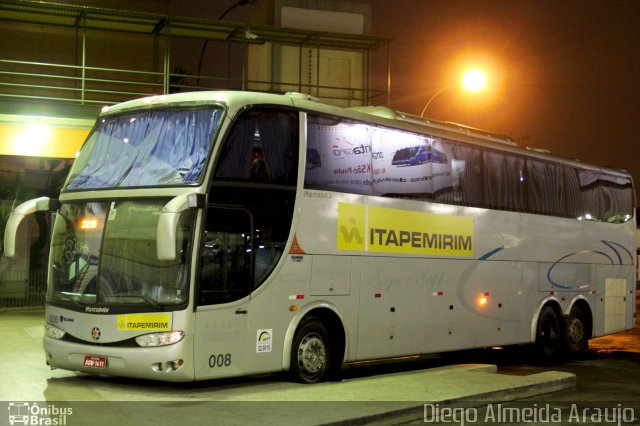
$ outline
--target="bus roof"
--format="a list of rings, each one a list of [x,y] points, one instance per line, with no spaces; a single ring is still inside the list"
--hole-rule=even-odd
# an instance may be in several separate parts
[[[363,107],[355,107],[349,108],[352,110],[382,117],[386,118],[414,123],[421,125],[455,131],[470,134],[477,137],[512,146],[517,146],[516,142],[508,136],[502,135],[460,124],[444,121],[435,120],[430,118],[425,118],[394,110],[387,107],[379,106],[367,106]]]
[[[170,106],[217,102],[227,105],[230,110],[234,111],[250,105],[279,105],[299,108],[303,110],[315,111],[373,123],[379,125],[387,125],[421,133],[429,130],[436,136],[457,136],[459,141],[480,144],[485,143],[527,156],[579,165],[583,167],[606,170],[612,173],[629,176],[627,172],[621,169],[588,164],[576,159],[568,159],[551,154],[543,150],[529,150],[518,147],[515,141],[510,137],[460,124],[420,117],[381,106],[363,106],[346,108],[322,103],[318,98],[304,93],[292,92],[280,94],[246,91],[200,91],[152,96],[133,100],[102,108],[101,116],[121,113],[121,112],[165,105]]]

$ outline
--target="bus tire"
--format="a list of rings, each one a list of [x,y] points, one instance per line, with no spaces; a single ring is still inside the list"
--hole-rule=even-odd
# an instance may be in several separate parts
[[[293,340],[291,355],[291,364],[289,372],[292,380],[297,382],[311,384],[320,382],[329,378],[331,373],[331,368],[333,364],[333,355],[328,332],[324,324],[315,318],[304,319],[297,330]]]
[[[556,360],[561,356],[563,343],[562,328],[561,323],[555,310],[550,306],[546,306],[541,309],[538,319],[536,331],[535,347],[542,362],[547,362]]]
[[[589,332],[588,327],[588,320],[582,308],[575,304],[571,309],[569,315],[566,320],[566,346],[570,353],[575,354],[583,352],[588,349]]]

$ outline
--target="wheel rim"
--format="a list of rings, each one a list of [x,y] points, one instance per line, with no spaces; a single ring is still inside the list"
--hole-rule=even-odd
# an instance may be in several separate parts
[[[584,339],[585,333],[584,325],[580,319],[574,317],[569,319],[567,326],[567,335],[568,339],[571,344],[578,344]]]
[[[300,343],[298,350],[298,362],[301,372],[313,375],[322,372],[327,360],[326,349],[323,339],[317,333],[310,333],[305,336]]]

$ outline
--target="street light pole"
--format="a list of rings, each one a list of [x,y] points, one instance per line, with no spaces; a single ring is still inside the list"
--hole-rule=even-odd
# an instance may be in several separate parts
[[[427,102],[423,108],[420,115],[421,119],[423,117],[425,112],[428,107],[436,97],[445,91],[456,85],[458,83],[452,83],[440,89],[433,95],[431,97]]]
[[[237,7],[249,4],[253,4],[257,0],[238,0],[238,1],[226,9],[216,20],[221,20],[230,12]],[[205,39],[202,48],[200,55],[197,71],[197,76],[196,85],[199,85],[200,79],[201,69],[204,56],[208,43],[209,39]]]
[[[453,82],[443,87],[433,94],[422,109],[420,116],[422,118],[426,110],[435,98],[445,91],[455,86],[460,85],[468,92],[475,92],[483,90],[486,85],[486,76],[484,72],[476,69],[469,69],[462,74],[460,82]]]

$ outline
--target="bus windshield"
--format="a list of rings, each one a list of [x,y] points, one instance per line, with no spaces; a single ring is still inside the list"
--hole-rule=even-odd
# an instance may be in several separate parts
[[[211,147],[214,135],[223,113],[222,107],[207,107],[183,109],[151,109],[123,115],[101,117],[83,147],[70,172],[64,190],[190,185],[198,183]]]
[[[192,233],[193,211],[189,210],[182,213],[177,225],[175,260],[168,261],[156,259],[156,229],[159,215],[167,200],[135,200],[102,202],[83,202],[62,204],[54,225],[50,258],[50,285],[48,291],[48,300],[84,309],[85,305],[135,305],[138,310],[156,310],[181,304],[188,299],[186,266]]]

